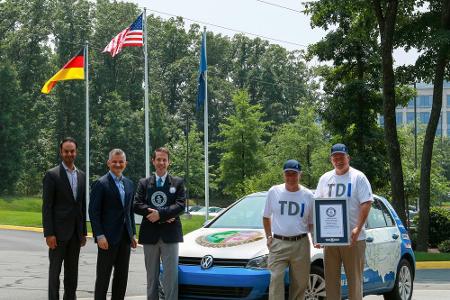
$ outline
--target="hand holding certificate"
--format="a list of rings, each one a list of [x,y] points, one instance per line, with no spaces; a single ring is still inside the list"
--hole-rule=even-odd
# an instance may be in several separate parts
[[[314,243],[323,246],[350,245],[349,230],[349,223],[347,209],[347,199],[343,198],[316,198],[314,202]]]

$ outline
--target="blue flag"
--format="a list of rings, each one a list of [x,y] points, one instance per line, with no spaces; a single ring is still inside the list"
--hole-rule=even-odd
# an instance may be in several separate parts
[[[206,33],[205,31],[202,35],[202,40],[200,54],[200,64],[199,68],[198,87],[198,93],[197,98],[196,109],[199,110],[200,108],[204,103],[206,96],[206,86],[205,73],[207,70],[206,44]]]

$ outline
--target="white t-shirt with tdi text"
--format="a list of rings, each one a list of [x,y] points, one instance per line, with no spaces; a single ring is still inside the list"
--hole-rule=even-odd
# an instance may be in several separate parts
[[[312,215],[313,207],[313,193],[308,189],[300,185],[299,184],[300,189],[295,192],[291,192],[286,189],[284,184],[272,186],[268,192],[263,216],[267,218],[271,218],[271,227],[273,234],[285,236],[296,236],[305,233],[309,231],[308,225],[313,223]]]
[[[360,171],[351,167],[350,167],[348,172],[342,175],[337,175],[334,169],[326,173],[320,178],[315,194],[315,198],[346,198],[347,200],[350,231],[356,227],[362,203],[369,201],[373,202],[373,196],[371,186],[366,176]],[[357,240],[365,240],[366,236],[364,226]]]

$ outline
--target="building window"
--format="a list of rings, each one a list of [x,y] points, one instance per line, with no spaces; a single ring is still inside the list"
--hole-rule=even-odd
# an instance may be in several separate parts
[[[384,116],[380,115],[379,118],[379,123],[382,128],[384,125]]]
[[[411,101],[410,99],[407,105],[408,108],[413,108],[414,106],[414,100],[416,99],[412,98]]]
[[[439,119],[437,128],[436,132],[436,136],[439,136],[437,135],[441,136],[442,134],[442,114]]]
[[[396,123],[397,125],[401,125],[403,122],[403,113],[401,112],[396,112]]]
[[[413,123],[414,121],[414,112],[407,112],[407,123]]]
[[[418,117],[419,122],[420,122],[424,124],[427,124],[429,120],[430,116],[430,112],[420,112],[419,114],[418,112],[419,118]]]
[[[447,109],[449,109],[450,107],[450,95],[447,95]]]
[[[432,101],[432,96],[430,95],[422,95],[418,97],[417,106],[418,107],[431,107]]]
[[[443,132],[442,129],[443,122],[442,121],[442,114],[441,114],[439,119],[437,128],[436,133],[436,135],[442,136]]]

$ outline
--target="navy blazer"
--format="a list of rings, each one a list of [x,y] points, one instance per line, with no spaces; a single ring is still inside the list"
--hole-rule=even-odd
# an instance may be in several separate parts
[[[43,179],[43,193],[42,216],[45,237],[52,236],[56,236],[58,241],[66,241],[70,239],[75,232],[80,240],[87,235],[86,220],[86,205],[85,174],[81,170],[77,169],[77,179],[78,183],[77,192],[77,199],[74,198],[67,174],[62,164],[48,170]]]
[[[122,204],[119,191],[110,173],[108,172],[93,184],[90,196],[89,211],[89,215],[95,241],[97,236],[104,235],[107,240],[109,245],[114,245],[119,243],[122,237],[125,228],[130,239],[136,234],[134,214],[132,207],[134,192],[134,185],[132,181],[123,176],[123,180],[125,192],[125,205]]]
[[[174,243],[183,241],[182,225],[179,216],[184,213],[186,197],[184,184],[182,178],[176,177],[168,174],[164,186],[175,191],[169,192],[167,205],[157,208],[160,216],[159,222],[151,223],[146,217],[148,214],[148,208],[153,208],[148,197],[148,192],[156,187],[155,179],[155,175],[140,180],[136,192],[134,200],[134,209],[135,213],[143,216],[139,234],[139,243],[144,244],[155,244],[161,238],[164,243]],[[171,223],[167,223],[166,221],[172,218],[176,219]]]

